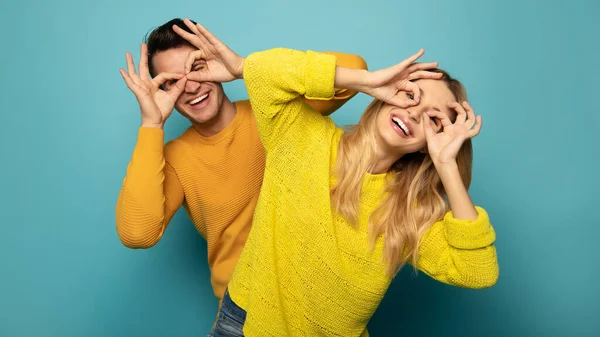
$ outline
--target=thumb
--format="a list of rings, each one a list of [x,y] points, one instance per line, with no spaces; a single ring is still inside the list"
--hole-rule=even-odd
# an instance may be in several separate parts
[[[398,95],[393,95],[393,96],[382,100],[386,103],[402,108],[407,108],[416,104],[418,104],[413,100],[399,97]]]
[[[190,80],[198,82],[203,82],[212,81],[212,78],[210,74],[207,69],[203,69],[197,71],[191,72],[186,75],[187,79]]]

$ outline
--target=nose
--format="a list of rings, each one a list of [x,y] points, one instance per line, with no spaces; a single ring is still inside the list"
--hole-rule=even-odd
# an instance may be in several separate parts
[[[198,82],[190,80],[189,79],[186,83],[185,88],[185,92],[188,93],[193,93],[197,91],[201,84]]]
[[[424,104],[423,105],[419,105],[415,106],[410,109],[407,109],[410,120],[411,119],[416,123],[420,123],[423,114],[426,114],[430,107]]]

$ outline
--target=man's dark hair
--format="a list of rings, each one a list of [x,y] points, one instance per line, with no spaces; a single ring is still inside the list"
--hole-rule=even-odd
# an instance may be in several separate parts
[[[173,24],[192,34],[193,33],[180,18],[175,18],[160,26],[151,31],[149,35],[146,36],[144,40],[147,45],[148,55],[148,65],[151,76],[156,76],[155,71],[154,73],[152,58],[156,53],[183,46],[193,46],[186,40],[173,31]],[[197,22],[191,21],[195,24]]]

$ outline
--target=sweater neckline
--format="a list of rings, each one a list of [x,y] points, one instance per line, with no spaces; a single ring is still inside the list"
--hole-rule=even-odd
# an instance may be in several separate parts
[[[209,145],[213,145],[218,143],[224,140],[229,138],[232,134],[236,132],[241,125],[249,123],[243,123],[248,119],[248,115],[247,111],[250,107],[249,102],[245,101],[238,101],[234,102],[236,109],[236,113],[231,123],[218,133],[212,136],[203,136],[196,131],[192,125],[188,130],[189,135],[190,134],[192,140],[196,142]]]
[[[362,184],[362,193],[368,193],[366,194],[377,193],[381,193],[387,182],[388,174],[389,173],[373,174],[367,172],[364,174]]]

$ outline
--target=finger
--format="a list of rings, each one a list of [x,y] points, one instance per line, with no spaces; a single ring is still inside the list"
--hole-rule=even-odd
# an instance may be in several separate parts
[[[462,124],[466,122],[467,116],[466,112],[462,106],[457,102],[452,102],[448,103],[448,106],[453,109],[457,112],[457,116],[455,120],[455,124]]]
[[[213,37],[216,41],[220,43],[220,41],[214,37],[211,33],[198,23],[195,24],[190,20],[186,18],[184,22],[189,29],[198,37],[203,45],[208,45],[215,44],[215,42],[211,41],[210,37]]]
[[[186,77],[181,77],[176,83],[169,91],[169,94],[176,100],[182,93],[185,89],[185,86],[187,82],[188,78]]]
[[[209,73],[204,69],[202,70],[194,71],[187,74],[186,75],[187,79],[192,81],[201,82],[212,81],[211,78],[210,73]]]
[[[424,54],[424,49],[421,48],[418,52],[412,55],[406,59],[395,65],[389,68],[392,69],[395,74],[394,76],[395,76],[404,72],[407,68],[409,66]]]
[[[452,125],[452,123],[451,121],[446,114],[443,113],[438,111],[433,110],[426,113],[426,115],[430,117],[437,118],[441,123],[443,127],[446,127]]]
[[[198,24],[195,24],[190,20],[186,18],[185,17],[184,22],[189,29],[196,35],[203,45],[210,45],[210,41],[207,38],[198,27]]]
[[[417,103],[413,101],[414,100],[400,98],[396,96],[396,97],[388,99],[386,102],[392,105],[402,108],[407,108],[416,105]]]
[[[147,78],[151,78],[150,73],[149,75],[148,58],[147,45],[144,43],[142,43],[140,49],[140,62],[138,68],[139,73],[141,78],[143,79]]]
[[[138,86],[124,69],[120,68],[119,70],[121,75],[126,83],[127,87],[136,95],[136,97],[141,94],[142,94],[142,91],[139,85]]]
[[[129,89],[130,87],[130,90],[132,86],[135,85],[135,84],[129,75],[124,69],[120,68],[119,71],[121,75],[126,83]]]
[[[424,50],[422,47],[418,52],[412,55],[398,64],[399,67],[400,65],[403,69],[406,68],[413,63],[418,59],[424,54]]]
[[[127,52],[126,55],[126,61],[128,70],[128,74],[130,78],[136,85],[141,86],[141,81],[137,73],[136,74],[135,65],[131,53]]]
[[[472,108],[467,101],[464,101],[462,104],[467,114],[467,123],[469,127],[471,127],[475,124],[476,120],[475,121],[475,116],[474,112]]]
[[[469,131],[468,135],[471,139],[472,138],[478,135],[481,129],[482,123],[482,116],[480,115],[476,117],[476,120],[475,127]]]
[[[409,80],[414,81],[414,80],[423,79],[439,79],[444,75],[441,73],[432,72],[421,70],[419,71],[411,72],[409,76]]]
[[[421,90],[419,86],[416,83],[408,81],[406,82],[403,81],[399,86],[398,89],[410,92],[413,94],[413,100],[415,104],[419,104],[417,103],[420,102]]]
[[[129,75],[132,76],[137,76],[136,70],[135,69],[135,65],[131,53],[127,52],[126,55],[126,61]]]
[[[197,36],[201,35],[201,34],[198,30],[196,26],[192,21],[185,17],[183,21],[186,26]]]
[[[201,49],[204,45],[199,36],[193,34],[188,32],[181,28],[176,25],[173,25],[172,28],[174,32],[197,48]]]
[[[200,34],[208,40],[211,44],[215,45],[222,44],[222,42],[214,35],[208,30],[200,24],[196,22],[196,27]]]
[[[178,73],[160,73],[153,79],[153,83],[155,87],[159,87],[169,80],[179,80],[184,77],[185,77],[185,75]]]
[[[193,65],[196,60],[202,59],[203,51],[201,50],[197,50],[192,52],[188,55],[188,56],[185,62],[184,71],[185,74],[188,74],[191,70]]]
[[[430,120],[426,114],[422,114],[422,119],[425,133],[426,139],[427,142],[431,137],[435,135],[435,131],[433,130],[433,126],[431,125],[432,121]]]
[[[410,65],[407,69],[410,72],[415,72],[421,70],[428,70],[433,69],[438,67],[439,63],[437,62],[429,62],[425,63],[414,63]]]

